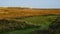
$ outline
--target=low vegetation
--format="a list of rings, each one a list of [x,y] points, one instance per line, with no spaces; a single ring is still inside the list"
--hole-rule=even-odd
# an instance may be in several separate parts
[[[49,34],[60,34],[59,31],[60,33],[60,24],[59,26],[60,22],[59,19],[60,21],[60,16],[59,18],[60,14],[60,9],[42,9],[30,8],[26,8],[12,7],[8,7],[6,8],[0,8],[0,34],[46,34],[44,33]],[[59,15],[58,16],[58,14],[59,14]]]
[[[7,32],[6,34],[32,34],[32,33],[34,34],[33,32],[36,31],[35,33],[37,32],[37,33],[39,32],[43,34],[43,33],[47,33],[47,34],[51,32],[48,30],[50,26],[51,23],[56,20],[58,15],[47,15],[47,16],[44,16],[44,15],[43,16],[41,15],[41,16],[26,17],[26,18],[22,18],[23,19],[19,18],[19,19],[14,19],[18,21],[21,20],[25,21],[27,24],[31,24],[31,25],[37,25],[37,26],[41,26],[37,28],[32,27],[32,28],[27,28],[27,29],[26,28],[24,30],[21,29],[21,30],[15,30],[15,31]],[[37,31],[36,30],[37,30]]]
[[[36,30],[29,33],[32,34],[60,34],[60,16],[58,16],[57,19],[56,19],[50,24],[48,29],[46,30]]]
[[[24,21],[17,21],[13,20],[1,19],[0,22],[0,33],[2,34],[2,33],[11,31],[24,29],[27,28],[39,27],[40,26],[28,24]]]

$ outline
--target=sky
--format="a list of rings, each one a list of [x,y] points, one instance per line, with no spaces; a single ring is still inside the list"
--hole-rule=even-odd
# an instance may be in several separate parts
[[[60,0],[0,0],[0,7],[3,6],[1,7],[5,6],[9,7],[7,6],[14,7],[27,7],[40,8],[60,8]]]

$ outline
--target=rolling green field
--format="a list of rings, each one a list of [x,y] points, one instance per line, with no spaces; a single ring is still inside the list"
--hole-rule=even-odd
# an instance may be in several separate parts
[[[30,17],[22,19],[23,21],[24,19],[27,23],[36,25],[40,25],[41,26],[41,29],[43,29],[42,27],[45,27],[44,30],[50,23],[53,23],[51,22],[55,20],[57,16],[36,16],[34,17]]]
[[[30,28],[18,30],[13,31],[4,33],[5,34],[28,34],[32,31],[37,30],[47,30],[49,26],[49,24],[53,23],[51,22],[55,20],[57,16],[55,15],[51,16],[53,15],[49,15],[47,16],[36,16],[24,18],[20,19],[15,19],[18,20],[22,20],[26,22],[27,24],[31,24],[41,26],[38,28]]]

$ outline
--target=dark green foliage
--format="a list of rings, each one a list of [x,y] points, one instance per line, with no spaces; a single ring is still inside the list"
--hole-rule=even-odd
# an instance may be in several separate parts
[[[50,26],[49,25],[49,30],[53,32],[52,33],[58,34],[56,33],[60,34],[60,16],[58,16],[56,20],[52,22]]]
[[[47,30],[36,30],[29,33],[30,34],[49,34],[51,33]]]
[[[29,33],[31,34],[60,34],[60,16],[58,16],[57,19],[50,24],[48,30],[36,30]]]
[[[23,29],[28,28],[37,27],[39,26],[28,24],[24,21],[19,21],[13,20],[1,19],[0,22],[0,33],[8,32],[11,31]]]

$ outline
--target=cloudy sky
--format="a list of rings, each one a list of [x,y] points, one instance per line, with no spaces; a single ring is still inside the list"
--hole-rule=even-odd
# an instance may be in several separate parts
[[[32,7],[35,8],[33,7],[38,8],[60,8],[60,0],[0,0],[0,6],[21,6],[28,7]]]

